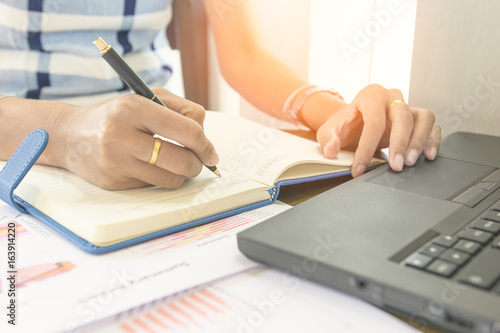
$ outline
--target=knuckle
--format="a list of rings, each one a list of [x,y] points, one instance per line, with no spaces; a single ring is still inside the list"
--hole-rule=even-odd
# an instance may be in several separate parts
[[[383,132],[385,132],[387,125],[385,117],[379,116],[373,116],[366,120],[366,124],[365,126],[369,127],[371,129]]]
[[[381,92],[386,90],[386,88],[385,88],[381,85],[377,83],[373,83],[367,86],[369,87],[366,87],[370,90],[372,90],[376,92]]]
[[[434,113],[426,109],[423,109],[422,112],[424,117],[429,120],[429,122],[435,123],[436,119],[436,117]]]
[[[178,156],[177,162],[176,173],[190,177],[193,177],[198,175],[201,171],[202,166],[200,162],[196,163],[197,159],[189,154],[181,154],[183,155]]]
[[[414,124],[415,124],[415,120],[411,112],[407,112],[403,111],[399,113],[399,116],[401,119],[405,124],[406,125],[413,128]]]
[[[400,90],[395,88],[390,88],[392,89],[388,89],[389,93],[392,95],[398,96],[402,96],[402,94]]]
[[[191,102],[189,106],[186,108],[185,113],[187,115],[201,125],[205,119],[206,113],[204,107],[196,103],[192,102]]]
[[[114,106],[113,104],[110,112],[114,114],[121,114],[127,112],[131,110],[135,104],[136,98],[138,96],[136,96],[132,94],[126,94],[118,96],[114,100]]]
[[[186,131],[187,131],[186,135],[191,139],[194,144],[197,144],[205,140],[205,135],[203,129],[200,124],[193,120],[193,121],[188,122],[187,125]]]
[[[105,115],[103,118],[102,126],[109,128],[114,128],[118,126],[126,120],[130,118],[133,114],[136,108],[136,104],[137,102],[135,97],[130,95],[123,95],[114,99],[113,103],[106,109]]]
[[[204,114],[205,112],[205,110],[203,106],[194,102],[191,102],[190,107],[192,111],[192,112]]]

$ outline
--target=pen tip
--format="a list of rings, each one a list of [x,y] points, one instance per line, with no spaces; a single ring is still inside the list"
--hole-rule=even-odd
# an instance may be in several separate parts
[[[218,169],[217,170],[217,166],[211,166],[205,165],[205,167],[206,167],[216,175],[219,177],[221,177],[221,175]]]

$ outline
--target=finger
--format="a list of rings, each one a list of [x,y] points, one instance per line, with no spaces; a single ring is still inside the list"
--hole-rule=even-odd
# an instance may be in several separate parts
[[[178,96],[164,88],[154,88],[152,89],[155,93],[163,102],[168,108],[194,120],[203,127],[205,116],[205,111],[203,107],[198,104]]]
[[[327,122],[319,128],[316,137],[317,140],[325,157],[328,158],[335,158],[339,152],[341,148],[341,143],[339,138],[341,129],[343,125],[337,125],[330,121]]]
[[[174,111],[167,107],[163,107],[151,101],[141,99],[140,104],[135,106],[135,112],[131,112],[129,121],[138,129],[144,132],[152,134],[157,134],[163,137],[174,140],[187,148],[193,152],[203,164],[211,166],[215,165],[219,162],[219,158],[212,144],[205,135],[200,124],[192,119]]]
[[[392,105],[388,112],[391,125],[391,130],[389,142],[389,163],[392,169],[396,171],[401,171],[403,168],[408,147],[411,138],[414,125],[413,116],[407,104],[403,102],[403,103],[392,104],[394,100],[388,100]],[[395,100],[402,100],[401,97]]]
[[[169,189],[176,189],[180,187],[185,181],[185,177],[171,172],[154,165],[151,165],[139,160],[134,160],[129,163],[127,170],[127,176],[135,180],[139,184],[142,182],[153,185],[158,186]]]
[[[431,160],[435,159],[439,150],[441,141],[441,127],[437,124],[435,122],[432,129],[428,139],[424,148],[424,153],[427,159]]]
[[[415,164],[429,138],[435,122],[435,118],[434,114],[429,111],[425,109],[417,108],[411,108],[411,112],[413,116],[414,122],[414,126],[408,146],[407,151],[405,162],[406,165],[410,166]]]
[[[368,105],[363,106],[362,112],[364,124],[360,137],[358,146],[355,153],[352,169],[353,171],[353,177],[357,177],[363,174],[367,168],[378,147],[380,141],[386,129],[385,104],[375,100]]]
[[[359,126],[356,121],[356,118],[359,112],[354,104],[348,104],[344,111],[339,111],[340,113],[330,117],[328,121],[318,129],[317,135],[316,139],[320,144],[322,150],[325,157],[330,158],[336,157],[341,149],[350,149],[354,150],[356,147],[350,146],[350,142],[353,141],[353,137],[347,133],[352,131]],[[358,142],[359,137],[354,141]]]
[[[186,148],[163,140],[159,150],[156,162],[156,166],[175,174],[188,177],[195,177],[201,172],[202,164],[193,152]],[[139,132],[134,136],[133,141],[128,144],[127,147],[128,152],[137,159],[149,164],[152,157],[155,139],[150,135]]]

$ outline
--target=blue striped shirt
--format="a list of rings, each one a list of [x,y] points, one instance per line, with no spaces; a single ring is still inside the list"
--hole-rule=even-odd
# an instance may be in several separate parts
[[[126,86],[106,62],[102,60],[98,51],[92,43],[97,37],[101,37],[116,50],[149,86],[164,86],[172,71],[165,56],[168,52],[169,46],[166,37],[166,28],[171,18],[171,0],[0,0],[0,94],[37,99],[56,99],[87,95],[93,95],[128,90]]]

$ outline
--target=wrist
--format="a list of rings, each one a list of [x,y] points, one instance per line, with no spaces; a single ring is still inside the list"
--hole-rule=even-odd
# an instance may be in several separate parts
[[[53,111],[50,116],[51,122],[46,124],[45,128],[49,133],[49,143],[45,151],[40,158],[40,163],[59,167],[63,168],[67,168],[67,151],[69,143],[69,139],[68,137],[71,132],[71,125],[74,123],[72,119],[75,113],[75,111],[78,107],[73,105],[56,103],[57,102],[46,102],[49,103],[54,103]]]
[[[59,139],[65,135],[55,130],[64,110],[74,106],[55,102],[25,99],[10,96],[6,98],[2,98],[0,105],[0,115],[2,119],[0,123],[0,140],[2,144],[0,147],[0,159],[7,160],[14,152],[23,139],[32,131],[40,128],[46,130],[49,134],[49,142],[43,153],[38,160],[37,163],[49,165],[62,166],[60,150],[61,142],[64,143],[64,139]]]
[[[287,99],[284,104],[282,112],[283,115],[288,121],[297,125],[305,125],[311,129],[316,130],[336,111],[347,104],[344,101],[342,96],[336,91],[332,89],[326,89],[313,85],[304,85],[295,90]]]
[[[310,128],[316,131],[334,114],[345,107],[348,104],[343,100],[327,92],[320,92],[309,97],[302,107],[300,114],[300,118],[303,123]]]

